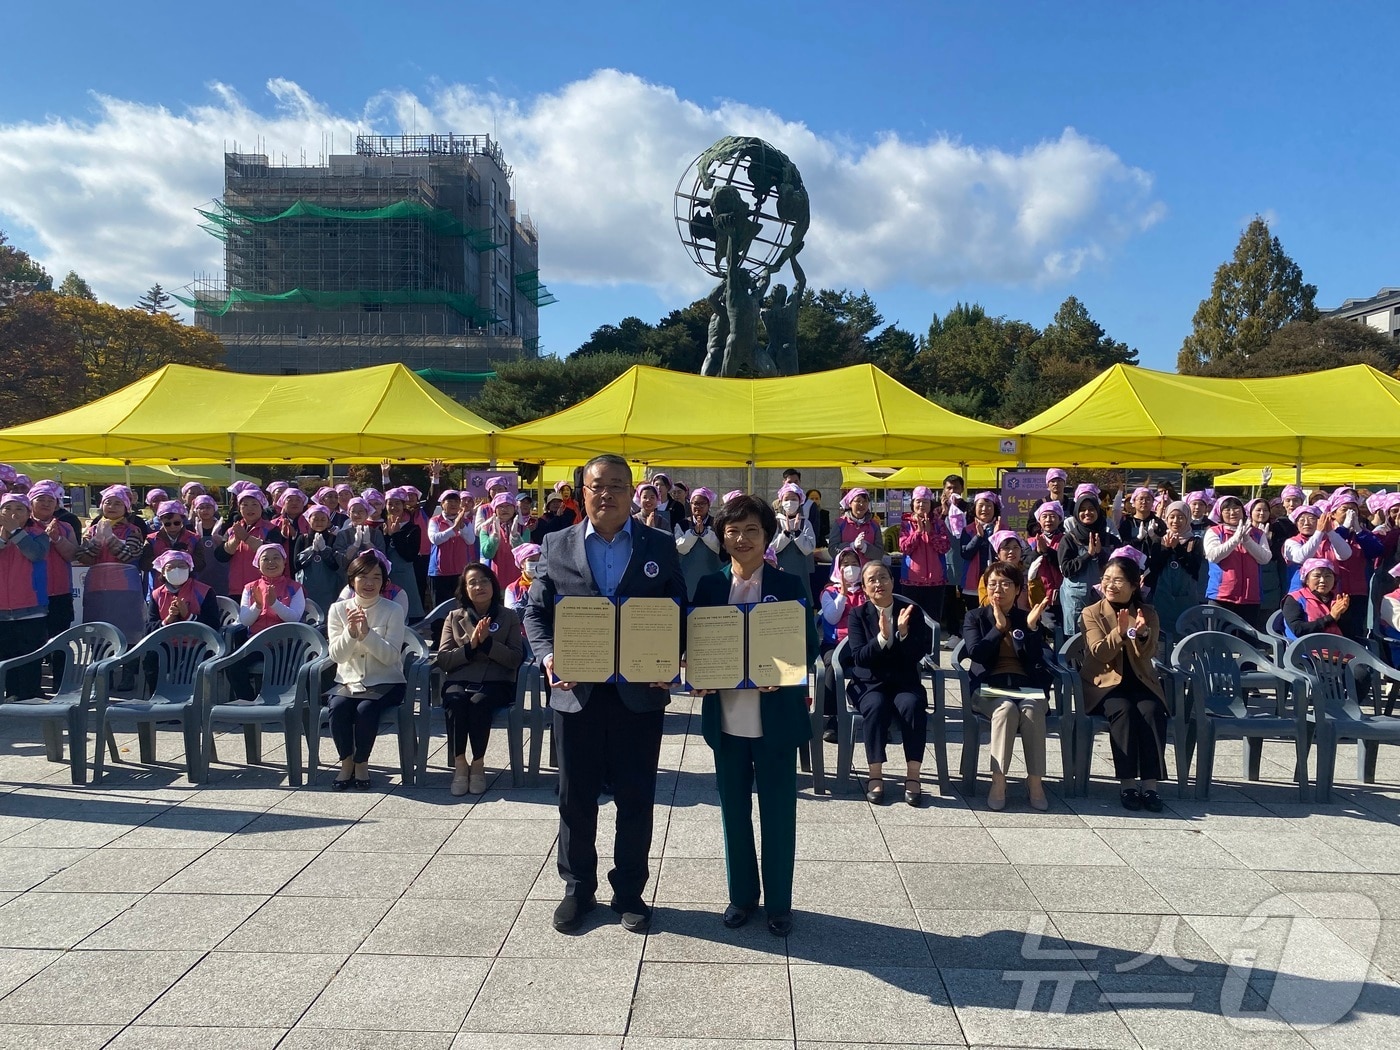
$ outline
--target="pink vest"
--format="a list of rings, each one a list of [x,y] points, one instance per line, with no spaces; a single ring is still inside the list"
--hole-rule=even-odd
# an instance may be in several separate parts
[[[47,559],[47,592],[49,597],[71,594],[72,588],[72,564],[58,552],[55,545],[51,543]],[[76,537],[71,526],[60,520],[60,529],[68,540],[76,542]]]
[[[862,523],[858,524],[843,513],[838,520],[839,532],[838,551],[852,545],[858,536],[864,535],[866,540],[866,553],[857,552],[861,559],[862,566],[873,557],[878,558],[883,556],[884,550],[879,530],[872,518],[868,518]]]
[[[471,548],[461,535],[457,534],[446,541],[434,547],[430,567],[431,573],[436,576],[460,576],[466,565],[471,559]],[[434,517],[433,521],[441,530],[451,527],[453,521],[440,514]],[[428,537],[428,530],[424,526],[423,535]]]
[[[1326,549],[1325,556],[1332,562],[1336,578],[1336,593],[1352,596],[1366,595],[1368,591],[1366,580],[1366,557],[1360,546],[1354,541],[1346,541],[1351,550],[1351,556],[1344,560],[1337,560],[1333,554],[1332,542],[1330,538],[1324,542]]]
[[[943,560],[941,556],[950,549],[950,538],[941,516],[935,515],[931,518],[928,532],[918,530],[912,519],[904,522],[901,527],[899,546],[906,559],[904,583],[913,586],[943,586],[946,582]]]
[[[1213,566],[1218,571],[1218,582],[1208,597],[1237,604],[1259,604],[1261,600],[1260,585],[1260,565],[1242,544],[1224,559]],[[1234,532],[1225,525],[1214,525],[1211,530],[1223,544]],[[1251,538],[1257,539],[1260,534],[1258,529],[1251,528]]]
[[[255,548],[251,548],[245,543],[241,542],[236,546],[229,563],[229,595],[233,597],[241,596],[243,590],[249,583],[262,578],[260,572],[253,563]],[[265,541],[270,531],[269,523],[257,523],[249,529],[249,535]]]
[[[166,584],[160,584],[153,589],[152,596],[156,604],[162,624],[176,596],[184,600],[189,611],[188,620],[193,621],[198,619],[204,601],[211,590],[208,586],[190,578],[177,592],[172,592]]]
[[[302,590],[302,586],[284,575],[267,582],[271,585],[275,601],[288,605],[292,596]],[[284,622],[271,607],[272,603],[268,602],[263,607],[258,617],[248,628],[250,637],[268,628]],[[265,579],[259,575],[259,581]],[[251,598],[250,593],[244,598]]]
[[[419,525],[420,531],[420,540],[419,557],[427,557],[432,552],[432,546],[429,534],[429,522],[426,514],[421,507],[414,511],[409,519]]]
[[[1322,619],[1330,613],[1329,606],[1325,604],[1306,587],[1301,587],[1296,590],[1289,592],[1288,597],[1294,598],[1303,609],[1306,619],[1311,622]],[[1334,623],[1325,628],[1323,632],[1340,636],[1344,632]]]

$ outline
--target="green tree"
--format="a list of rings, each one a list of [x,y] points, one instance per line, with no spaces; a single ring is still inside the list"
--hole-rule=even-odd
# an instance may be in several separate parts
[[[1312,321],[1293,321],[1274,333],[1264,351],[1245,358],[1229,357],[1202,370],[1202,374],[1225,377],[1253,377],[1290,375],[1356,364],[1368,364],[1386,373],[1393,373],[1400,369],[1400,346],[1384,334],[1362,323],[1334,317],[1325,317]]]
[[[910,370],[910,385],[927,397],[959,413],[986,421],[1000,422],[1005,393],[1018,360],[1041,336],[1041,331],[1027,322],[1000,317],[989,317],[980,305],[959,303],[945,315],[934,317],[923,345]]]
[[[1209,367],[1225,367],[1228,359],[1247,359],[1265,349],[1273,334],[1292,321],[1313,321],[1319,316],[1314,303],[1317,287],[1304,282],[1301,269],[1284,251],[1278,238],[1271,235],[1267,222],[1257,215],[1243,232],[1231,260],[1217,268],[1209,297],[1201,301],[1193,319],[1193,331],[1185,340],[1178,356],[1178,371],[1187,374],[1203,374]]]
[[[481,394],[469,407],[480,416],[502,427],[512,426],[561,411],[596,393],[634,365],[658,365],[660,361],[652,354],[633,355],[619,351],[566,359],[551,357],[495,363],[496,376],[486,382]],[[683,410],[683,406],[653,406],[660,412]]]
[[[76,271],[70,270],[62,282],[56,290],[56,294],[60,296],[71,296],[93,301],[97,299],[90,286]]]
[[[1137,351],[1109,337],[1076,297],[1070,296],[1061,304],[1054,318],[1041,335],[1015,362],[1005,389],[998,423],[1010,426],[1028,419],[1063,398],[1115,364],[1137,365]]]
[[[52,278],[42,266],[37,263],[24,251],[10,244],[5,232],[0,229],[0,303],[16,296],[37,291],[48,291],[52,289]]]
[[[605,324],[594,330],[587,341],[569,355],[570,360],[603,354],[639,355],[646,352],[644,342],[648,334],[655,330],[652,325],[635,316],[625,317],[618,325]]]
[[[151,314],[173,314],[175,306],[175,301],[163,288],[160,284],[156,283],[137,300],[136,308]]]

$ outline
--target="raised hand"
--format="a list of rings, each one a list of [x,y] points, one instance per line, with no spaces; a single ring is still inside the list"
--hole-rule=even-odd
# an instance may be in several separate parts
[[[902,611],[898,619],[897,628],[899,634],[901,638],[907,638],[909,633],[915,612],[914,606],[906,606]]]
[[[1122,609],[1117,612],[1117,626],[1120,633],[1126,636],[1126,632],[1132,625],[1132,618],[1127,609]]]
[[[1027,619],[1028,627],[1032,630],[1038,629],[1041,619],[1051,603],[1051,596],[1047,593],[1045,597],[1030,610]]]
[[[1009,620],[1005,612],[995,600],[991,604],[994,617],[995,628],[1004,634],[1010,627]]]
[[[486,642],[490,635],[491,617],[482,617],[476,624],[471,634],[470,641],[473,647],[480,647]]]
[[[1329,613],[1335,618],[1339,618],[1344,615],[1349,607],[1350,601],[1349,595],[1341,594],[1334,599],[1329,608]]]

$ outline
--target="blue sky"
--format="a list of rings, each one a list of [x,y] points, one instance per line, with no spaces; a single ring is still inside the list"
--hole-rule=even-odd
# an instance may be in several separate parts
[[[176,286],[218,260],[192,209],[220,193],[221,150],[233,135],[246,150],[263,134],[274,152],[318,151],[328,129],[348,146],[350,127],[398,133],[417,115],[419,131],[498,132],[518,175],[517,194],[541,230],[543,278],[561,301],[540,313],[545,347],[567,353],[595,327],[632,313],[652,321],[705,288],[674,236],[668,196],[688,161],[722,131],[762,134],[786,148],[806,174],[815,212],[809,270],[813,283],[869,289],[887,319],[918,332],[960,298],[1042,325],[1066,295],[1076,294],[1112,335],[1140,348],[1144,364],[1170,369],[1195,307],[1250,216],[1264,214],[1327,307],[1399,282],[1388,215],[1398,147],[1384,108],[1394,96],[1393,47],[1400,8],[1380,3],[988,4],[565,4],[543,1],[524,5],[243,3],[239,8],[146,4],[139,19],[113,4],[30,5],[7,12],[5,60],[0,66],[0,226],[59,275],[74,267],[106,298],[125,303],[155,280]]]

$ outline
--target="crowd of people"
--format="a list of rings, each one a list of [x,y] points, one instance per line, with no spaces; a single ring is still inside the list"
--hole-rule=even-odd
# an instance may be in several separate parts
[[[848,703],[864,717],[869,800],[880,803],[891,728],[900,727],[904,755],[903,800],[918,807],[928,702],[920,667],[934,645],[930,621],[961,637],[970,663],[973,704],[992,724],[990,809],[1005,808],[1013,745],[1022,740],[1028,805],[1043,811],[1049,650],[1082,633],[1084,695],[1090,712],[1105,716],[1124,807],[1159,811],[1157,785],[1165,774],[1166,701],[1151,662],[1174,641],[1181,612],[1208,601],[1262,630],[1269,621],[1289,638],[1323,632],[1363,642],[1375,635],[1400,648],[1400,494],[1284,489],[1274,500],[1140,487],[1111,499],[1089,482],[1070,489],[1066,470],[1046,472],[1047,497],[1023,523],[1010,520],[995,491],[965,495],[961,476],[914,489],[909,512],[881,522],[866,488],[847,489],[833,517],[791,469],[772,498],[683,485],[658,472],[635,484],[626,461],[603,455],[584,468],[582,501],[566,480],[546,492],[541,510],[504,475],[488,477],[482,498],[449,486],[446,465],[434,460],[429,491],[392,483],[385,463],[382,487],[232,484],[223,505],[199,483],[145,493],[145,515],[126,485],[104,488],[89,522],[63,508],[63,486],[0,469],[0,659],[31,653],[74,622],[73,566],[83,566],[82,620],[115,624],[132,643],[160,626],[189,621],[224,627],[218,599],[232,601],[246,636],[286,622],[323,621],[337,674],[326,701],[341,766],[334,789],[369,789],[369,760],[380,716],[406,697],[400,652],[407,628],[447,603],[436,651],[453,764],[452,795],[485,791],[484,761],[493,712],[512,703],[520,665],[532,658],[547,672],[561,775],[560,869],[567,890],[554,925],[574,930],[594,903],[598,797],[606,781],[618,804],[614,907],[630,929],[645,929],[651,912],[642,897],[666,683],[593,686],[556,680],[552,663],[552,600],[567,593],[669,596],[697,605],[800,599],[812,610],[811,658],[831,663],[843,641],[847,696],[828,688],[826,739],[834,740],[836,705]],[[773,933],[790,930],[794,750],[807,739],[806,689],[728,690],[704,698],[701,728],[715,751],[732,896],[725,925],[743,925],[763,893]],[[21,699],[41,696],[40,668],[33,665],[7,679],[7,692]],[[760,869],[748,807],[755,783],[765,848]],[[251,689],[246,674],[229,674],[235,693]]]

